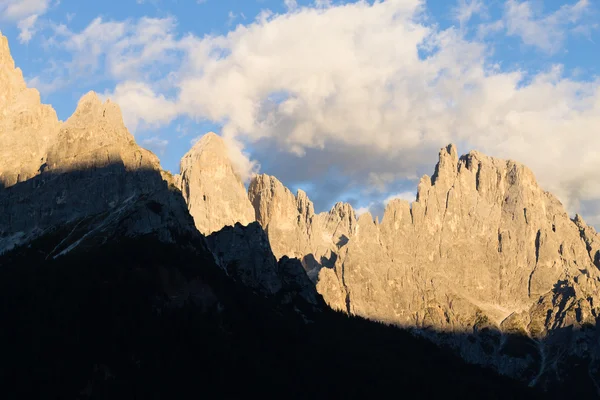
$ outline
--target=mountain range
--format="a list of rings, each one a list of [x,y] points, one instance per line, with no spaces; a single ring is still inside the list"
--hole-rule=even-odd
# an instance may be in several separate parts
[[[416,201],[391,200],[381,221],[366,212],[358,216],[349,203],[338,203],[328,212],[316,213],[307,192],[293,193],[272,175],[254,175],[247,189],[230,159],[227,145],[215,132],[204,135],[181,160],[179,175],[163,171],[155,154],[138,146],[124,124],[119,106],[91,92],[82,97],[73,115],[63,123],[50,106],[42,104],[37,90],[27,87],[10,54],[7,38],[0,37],[0,303],[2,358],[0,369],[6,398],[184,398],[215,394],[219,396],[353,397],[382,396],[394,391],[425,397],[529,398],[574,395],[600,398],[600,235],[579,216],[571,219],[558,199],[537,185],[533,172],[518,162],[496,159],[474,151],[460,157],[452,144],[441,149],[433,174],[420,179]]]

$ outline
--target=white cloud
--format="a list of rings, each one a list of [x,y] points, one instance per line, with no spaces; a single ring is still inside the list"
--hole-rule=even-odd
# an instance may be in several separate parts
[[[256,161],[250,159],[250,155],[244,151],[244,147],[242,143],[236,139],[231,137],[223,137],[228,150],[228,156],[232,163],[234,169],[240,176],[243,181],[247,182],[256,174],[257,174],[260,168],[260,164]],[[206,134],[204,132],[190,140],[190,145],[192,146]]]
[[[298,6],[297,1],[295,0],[284,0],[284,4],[287,9],[291,11],[291,10],[295,10]]]
[[[155,153],[159,155],[163,155],[166,149],[168,144],[168,140],[159,138],[155,136],[150,138],[144,139],[140,142],[142,146],[147,148]]]
[[[410,191],[404,191],[406,192],[396,193],[398,194],[393,194],[384,199],[383,203],[386,205],[391,201],[395,199],[398,199],[405,200],[411,203],[416,200],[416,192]]]
[[[34,26],[38,18],[38,14],[33,14],[28,17],[21,20],[17,24],[20,31],[19,38],[21,43],[28,43],[32,38],[35,33],[35,29]]]
[[[452,9],[452,13],[454,18],[459,24],[462,28],[474,15],[485,12],[485,6],[481,0],[458,0],[457,5]]]
[[[399,193],[393,194],[388,196],[381,201],[371,201],[368,205],[356,208],[355,211],[356,215],[359,216],[365,213],[369,212],[375,218],[383,219],[385,209],[389,202],[395,199],[400,199],[405,200],[411,203],[416,200],[416,192],[410,191],[405,191]]]
[[[120,82],[111,94],[121,105],[129,126],[161,126],[177,118],[206,119],[223,124],[221,135],[237,146],[238,164],[248,177],[256,166],[248,161],[241,144],[250,143],[255,150],[266,143],[284,153],[273,159],[275,172],[295,163],[307,165],[305,179],[319,180],[326,169],[333,166],[354,188],[363,185],[383,192],[392,181],[432,172],[439,148],[454,141],[463,152],[474,148],[494,156],[516,159],[530,166],[545,189],[557,194],[573,213],[584,209],[585,202],[600,201],[600,134],[600,80],[579,81],[566,77],[559,65],[544,72],[503,71],[487,60],[490,48],[482,42],[467,40],[458,29],[441,30],[421,19],[423,3],[417,0],[389,0],[370,4],[365,1],[326,7],[298,7],[294,12],[281,15],[265,13],[248,25],[239,25],[225,36],[175,37],[173,20],[144,20],[121,22],[96,21],[82,33],[65,35],[74,63],[89,61],[95,72],[102,64],[109,75]],[[539,26],[564,28],[556,14],[575,22],[585,1],[562,9],[549,16],[525,13],[514,0],[506,6],[518,8],[506,21],[511,34],[524,35],[532,45],[551,50],[562,35],[539,30]],[[154,69],[156,65],[167,66],[169,71]],[[91,41],[100,35],[104,43]],[[423,49],[428,57],[419,56]]]
[[[547,15],[542,15],[534,10],[534,5],[529,1],[508,0],[505,5],[505,21],[507,34],[520,37],[524,44],[537,47],[542,50],[551,54],[556,52],[561,49],[570,26],[580,30],[585,30],[586,26],[576,25],[590,8],[589,0],[579,0],[577,3],[564,5],[554,12]]]
[[[89,77],[91,75],[101,73],[107,78],[123,82],[134,80],[149,80],[156,76],[156,70],[166,65],[175,64],[181,60],[173,55],[178,51],[178,44],[173,38],[176,25],[174,18],[142,18],[138,20],[106,21],[99,17],[93,20],[83,31],[76,33],[63,24],[53,26],[54,35],[45,42],[48,51],[72,53],[69,61],[54,61],[54,65],[44,75],[33,78],[44,87],[44,76],[51,76],[54,80],[61,69],[68,75],[69,80],[73,81],[77,78]]]
[[[361,207],[355,209],[355,212],[356,216],[359,216],[368,212],[370,212],[370,207],[371,205],[367,206]]]
[[[50,5],[50,0],[0,0],[0,20],[4,20],[9,22],[16,23],[20,32],[19,39],[23,44],[29,42],[36,32],[35,25],[39,17],[47,12]]]
[[[164,95],[155,93],[151,87],[142,82],[127,81],[118,85],[113,92],[104,92],[104,97],[110,98],[122,107],[126,111],[123,116],[126,126],[134,133],[138,130],[138,126],[141,125],[145,128],[151,128],[165,125],[171,122],[177,114],[176,106],[166,99]]]
[[[322,8],[331,7],[332,3],[332,1],[330,0],[314,0],[314,3],[315,7]]]

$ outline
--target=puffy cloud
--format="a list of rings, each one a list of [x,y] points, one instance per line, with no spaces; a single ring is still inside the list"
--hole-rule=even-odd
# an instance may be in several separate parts
[[[315,182],[314,186],[331,197],[347,190],[381,193],[383,201],[394,189],[394,182],[432,173],[438,150],[453,141],[463,153],[475,148],[493,156],[515,159],[530,166],[544,188],[555,193],[573,211],[595,212],[587,203],[600,201],[600,158],[596,149],[600,148],[600,80],[580,81],[567,77],[559,65],[541,72],[502,69],[487,58],[493,45],[483,41],[466,39],[461,31],[453,28],[442,30],[423,19],[424,3],[417,0],[389,0],[371,3],[364,1],[339,5],[323,4],[299,8],[282,15],[266,13],[222,36],[174,36],[174,20],[141,20],[124,23],[97,21],[90,26],[96,31],[110,30],[99,49],[79,34],[66,35],[76,60],[86,54],[97,68],[102,59],[107,73],[120,82],[111,95],[121,104],[129,124],[134,125],[161,125],[181,117],[222,123],[222,135],[234,145],[238,166],[248,177],[256,167],[243,152],[245,144],[266,169],[289,182]],[[561,39],[566,25],[556,22],[559,15],[574,24],[587,4],[584,0],[543,17],[522,8],[529,3],[510,0],[504,22],[494,30],[504,29],[543,49],[552,49]],[[87,27],[85,37],[95,36]],[[141,31],[147,32],[140,39],[136,35]],[[156,70],[156,64],[169,68]],[[327,191],[334,182],[336,189]]]
[[[146,128],[156,127],[168,124],[174,119],[177,114],[177,110],[175,105],[166,99],[164,95],[155,93],[150,86],[142,82],[127,81],[118,85],[113,92],[104,92],[104,98],[109,98],[116,102],[125,111],[123,117],[126,126],[135,134],[140,124]]]

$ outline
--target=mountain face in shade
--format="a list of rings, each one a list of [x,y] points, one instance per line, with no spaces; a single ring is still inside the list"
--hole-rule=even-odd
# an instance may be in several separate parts
[[[278,261],[274,255],[265,232],[256,221],[245,227],[238,223],[233,227],[228,226],[210,235],[207,239],[210,247],[216,255],[217,262],[229,275],[238,279],[247,287],[257,291],[267,296],[274,295],[280,296],[285,304],[291,303],[296,299],[301,299],[316,310],[323,308],[323,300],[317,293],[315,287],[306,274],[299,260],[283,257]]]
[[[235,171],[229,157],[227,148],[222,138],[214,133],[208,133],[202,137],[182,159],[180,165],[180,174],[178,178],[182,193],[197,227],[200,232],[207,235],[220,230],[225,226],[232,226],[238,222],[245,226],[254,220],[254,211],[249,201],[243,184],[239,176]]]
[[[158,159],[153,153],[138,146],[124,125],[119,107],[109,101],[102,103],[94,92],[90,92],[81,99],[74,114],[65,122],[58,125],[40,154],[37,138],[29,142],[23,139],[20,154],[38,154],[37,163],[29,159],[30,171],[37,171],[29,179],[9,185],[0,192],[0,253],[66,224],[77,224],[72,233],[52,254],[60,253],[91,239],[96,235],[106,235],[115,229],[114,222],[119,221],[119,228],[128,235],[156,234],[165,240],[174,240],[173,234],[194,231],[193,221],[187,212],[185,203],[175,187],[173,177],[161,170]],[[5,142],[11,143],[14,133],[5,132],[0,138],[3,150]],[[32,131],[27,134],[35,136],[38,132]]]

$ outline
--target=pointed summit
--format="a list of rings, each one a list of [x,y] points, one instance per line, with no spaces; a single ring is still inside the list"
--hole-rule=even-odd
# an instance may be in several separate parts
[[[227,160],[231,165],[227,146],[222,137],[213,132],[208,132],[195,142],[191,149],[185,154],[181,161],[181,169],[185,169],[190,166],[185,164],[196,159],[202,158],[209,162],[208,159],[219,160]]]
[[[56,113],[50,106],[41,104],[39,92],[26,86],[21,70],[15,66],[9,47],[7,38],[0,34],[0,178],[0,186],[8,187],[28,179],[38,174],[44,159],[47,148],[54,138],[58,129],[59,123]]]
[[[134,138],[124,125],[120,107],[115,103],[107,101],[103,103],[95,92],[91,91],[81,97],[74,114],[60,127],[57,139],[48,150],[47,165],[53,171],[65,171],[95,167],[101,167],[113,164],[122,163],[128,171],[142,168],[160,170],[158,158],[150,151],[140,148],[136,143]]]
[[[1,65],[6,67],[10,69],[14,69],[14,61],[11,55],[8,40],[1,32],[0,34],[0,59]]]
[[[85,104],[98,105],[102,104],[102,102],[99,97],[97,93],[94,91],[90,91],[81,97],[78,103],[78,108]]]
[[[227,145],[221,137],[213,132],[209,132],[199,139],[182,159],[180,165],[180,180],[181,190],[190,212],[199,231],[206,235],[219,230],[226,226],[233,226],[237,222],[246,225],[254,220],[254,212],[241,179],[235,171],[229,156]]]
[[[204,135],[198,140],[196,142],[192,147],[190,151],[198,151],[203,148],[210,145],[217,147],[222,147],[220,148],[226,149],[225,143],[221,136],[220,136],[214,132],[210,131]]]

